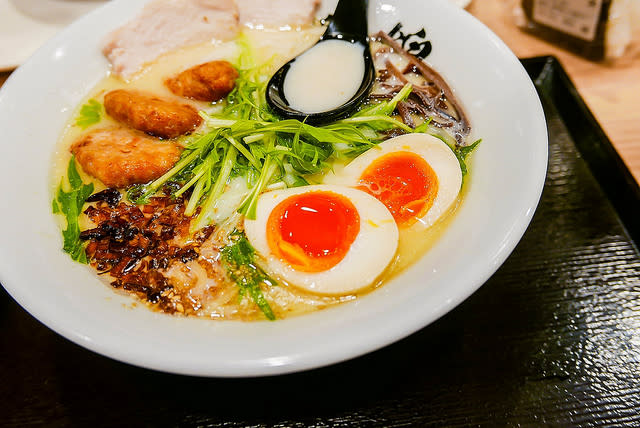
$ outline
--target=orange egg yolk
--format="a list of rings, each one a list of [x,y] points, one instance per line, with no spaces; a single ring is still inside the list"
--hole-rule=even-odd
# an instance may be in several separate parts
[[[346,255],[360,230],[360,217],[353,203],[346,197],[333,192],[323,191],[315,191],[292,196],[279,203],[272,211],[267,222],[267,241],[272,252],[279,258],[298,270],[306,272],[319,272],[329,269],[339,263]]]
[[[398,151],[389,153],[379,157],[368,166],[361,176],[358,184],[360,189],[365,191],[375,197],[386,205],[399,226],[404,227],[410,226],[419,218],[423,217],[432,206],[438,191],[438,181],[437,176],[429,164],[420,155],[406,151]]]

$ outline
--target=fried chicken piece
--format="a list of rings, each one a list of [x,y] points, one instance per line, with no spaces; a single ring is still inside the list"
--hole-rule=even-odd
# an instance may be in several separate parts
[[[69,148],[86,173],[100,180],[108,187],[123,188],[133,184],[146,183],[159,177],[169,170],[179,159],[183,148],[174,142],[162,141],[128,129],[119,128],[93,130],[79,139]]]
[[[138,91],[118,89],[107,93],[104,98],[104,108],[109,115],[118,121],[148,134],[162,138],[172,138],[192,132],[196,128],[201,124],[202,120],[195,108],[190,105],[178,103]]]
[[[165,81],[165,84],[174,94],[185,97],[207,102],[217,101],[225,97],[234,88],[236,80],[238,76],[238,72],[229,62],[220,60],[221,61],[212,61],[192,67]]]

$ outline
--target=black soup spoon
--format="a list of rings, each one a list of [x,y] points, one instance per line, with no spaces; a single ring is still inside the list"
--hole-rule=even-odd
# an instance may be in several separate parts
[[[314,125],[324,124],[345,118],[356,109],[368,95],[375,80],[375,70],[369,46],[367,18],[368,0],[340,0],[333,15],[328,19],[329,23],[325,32],[314,47],[328,40],[340,40],[355,44],[363,45],[364,73],[362,81],[357,91],[346,103],[326,111],[310,113],[301,111],[291,107],[285,95],[284,84],[288,72],[298,57],[291,60],[281,67],[271,78],[266,88],[266,99],[269,106],[280,116],[287,119],[296,119]],[[341,70],[335,70],[337,74]],[[313,85],[311,80],[308,84]]]

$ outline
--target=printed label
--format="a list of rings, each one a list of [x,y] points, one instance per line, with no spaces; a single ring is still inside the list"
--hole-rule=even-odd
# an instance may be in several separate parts
[[[598,20],[601,11],[603,0],[534,0],[533,11],[533,20],[539,23],[587,41],[594,41],[598,25]]]

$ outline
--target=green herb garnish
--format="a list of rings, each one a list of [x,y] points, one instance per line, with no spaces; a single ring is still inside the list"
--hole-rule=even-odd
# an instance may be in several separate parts
[[[448,134],[434,127],[430,124],[431,120],[430,119],[416,128],[414,132],[420,132],[427,133],[443,141],[452,150],[458,161],[461,169],[463,180],[468,173],[468,168],[466,164],[466,159],[479,144],[481,143],[482,139],[478,139],[468,146],[461,146],[457,145],[455,140]]]
[[[97,101],[91,98],[87,103],[82,106],[78,115],[76,118],[75,125],[81,127],[79,128],[85,129],[88,127],[101,121],[102,105]]]
[[[64,179],[62,179],[58,188],[52,204],[53,213],[63,214],[66,218],[67,228],[62,231],[63,239],[63,250],[69,254],[73,260],[83,263],[87,263],[87,259],[83,243],[80,239],[80,230],[78,218],[82,211],[82,208],[86,200],[93,192],[94,188],[93,184],[84,184],[75,166],[75,159],[73,156],[69,163],[67,173],[67,178],[69,190],[65,191]]]
[[[223,248],[221,252],[223,264],[230,278],[239,286],[240,292],[240,296],[243,297],[248,294],[262,311],[267,319],[271,320],[275,320],[275,316],[261,289],[262,284],[269,286],[277,285],[277,283],[265,273],[263,269],[258,266],[255,261],[255,251],[243,233],[236,230],[230,234],[231,243]]]
[[[466,165],[466,159],[469,154],[481,143],[482,139],[478,139],[469,146],[464,146],[454,149],[454,153],[459,161],[462,172],[463,178],[468,173],[468,169]]]

